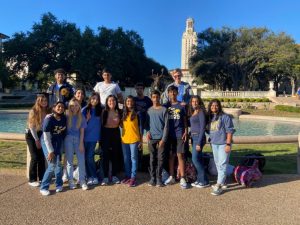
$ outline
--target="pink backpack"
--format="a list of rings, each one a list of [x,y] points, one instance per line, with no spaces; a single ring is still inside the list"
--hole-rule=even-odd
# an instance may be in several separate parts
[[[251,187],[254,182],[259,180],[262,178],[262,174],[260,170],[259,169],[259,161],[255,159],[253,165],[249,167],[247,166],[237,166],[234,171],[235,180],[240,184],[246,187]]]

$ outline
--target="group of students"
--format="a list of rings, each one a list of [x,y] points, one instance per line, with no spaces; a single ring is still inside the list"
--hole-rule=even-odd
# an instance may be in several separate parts
[[[52,94],[58,101],[53,101],[51,114],[47,94],[39,94],[36,101],[29,114],[28,121],[28,129],[26,133],[26,139],[31,155],[29,182],[30,186],[40,186],[40,193],[45,196],[50,195],[49,186],[54,173],[55,177],[56,192],[62,192],[63,181],[62,154],[65,153],[65,168],[70,190],[76,188],[73,178],[73,158],[75,153],[77,158],[79,175],[79,182],[82,189],[87,190],[89,185],[95,185],[99,184],[94,156],[97,143],[101,146],[101,159],[103,167],[103,174],[100,185],[124,183],[132,187],[136,186],[136,179],[138,164],[138,151],[143,145],[143,135],[145,129],[150,157],[150,177],[149,186],[162,186],[174,184],[175,182],[177,168],[175,164],[177,157],[179,181],[181,188],[188,188],[185,176],[185,157],[189,146],[188,141],[189,129],[192,143],[192,160],[197,172],[197,180],[190,185],[200,188],[209,187],[209,182],[203,164],[202,153],[206,140],[206,131],[209,135],[218,174],[217,184],[212,186],[212,194],[217,195],[221,194],[226,183],[226,168],[228,164],[234,130],[231,118],[222,111],[221,103],[217,100],[213,100],[209,103],[207,111],[200,97],[190,95],[190,86],[181,81],[182,71],[178,69],[173,73],[174,83],[170,84],[162,95],[157,90],[150,93],[151,99],[144,95],[144,86],[140,83],[135,86],[137,97],[127,96],[121,111],[118,103],[122,103],[123,98],[117,85],[111,82],[111,74],[105,70],[102,75],[104,81],[97,84],[87,103],[85,103],[85,92],[81,89],[74,91],[70,85],[65,93],[74,92],[74,97],[66,102],[66,95],[60,96],[62,87],[67,87],[63,82],[64,78],[59,72],[55,71],[56,84],[51,88]],[[117,176],[120,152],[123,156],[125,175],[121,181]],[[169,174],[168,179],[162,181],[162,172],[164,168]],[[45,158],[48,166],[45,172]],[[106,101],[102,100],[104,95]]]

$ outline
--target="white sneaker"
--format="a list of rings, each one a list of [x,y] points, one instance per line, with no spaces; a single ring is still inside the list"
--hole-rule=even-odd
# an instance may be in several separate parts
[[[62,186],[58,186],[57,188],[56,186],[56,192],[59,193],[57,192],[62,192],[63,188]]]
[[[173,176],[168,176],[170,177],[166,180],[164,184],[167,185],[175,184],[175,178],[174,180]]]
[[[187,183],[185,179],[185,178],[182,177],[180,180],[180,187],[184,189],[187,189]]]
[[[90,185],[88,186],[93,185],[93,178],[89,178],[87,182],[87,185]]]
[[[223,186],[221,183],[220,187],[221,186],[222,190],[226,190],[228,188],[227,184],[223,184]],[[215,185],[212,185],[212,188],[215,190],[219,188],[219,187],[216,183]]]
[[[191,182],[191,186],[195,187],[200,183],[196,181],[192,183]]]
[[[41,191],[40,189],[40,193],[44,196],[49,196],[50,194],[49,190],[42,189]]]
[[[72,190],[76,189],[76,187],[73,181],[69,181],[69,186],[70,190]]]
[[[29,186],[34,187],[39,187],[40,185],[40,183],[36,181],[34,182],[28,182]]]
[[[104,178],[101,183],[102,187],[103,186],[107,185],[109,181],[108,178]]]
[[[98,179],[96,178],[94,178],[92,182],[93,185],[98,185],[99,183]]]
[[[82,183],[81,186],[82,190],[88,190],[88,187],[86,183]]]
[[[208,184],[205,184],[199,183],[194,187],[199,188],[205,188],[210,186],[209,182]]]
[[[113,176],[112,179],[112,183],[116,184],[120,184],[120,180],[115,176]]]
[[[69,182],[68,181],[67,174],[65,172],[62,177],[63,183]]]

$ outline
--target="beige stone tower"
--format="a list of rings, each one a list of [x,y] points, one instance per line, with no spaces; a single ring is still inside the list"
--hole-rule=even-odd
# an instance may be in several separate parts
[[[186,29],[182,37],[182,44],[181,63],[181,67],[183,74],[182,80],[189,83],[191,85],[193,85],[193,78],[190,73],[189,70],[189,59],[192,54],[193,48],[195,46],[197,46],[197,41],[198,41],[197,37],[197,33],[194,30],[194,21],[192,18],[188,18],[186,21]]]
[[[189,69],[189,59],[192,53],[193,46],[197,46],[197,34],[194,30],[194,21],[192,18],[188,18],[186,22],[186,29],[182,37],[182,45],[181,64],[181,69]]]

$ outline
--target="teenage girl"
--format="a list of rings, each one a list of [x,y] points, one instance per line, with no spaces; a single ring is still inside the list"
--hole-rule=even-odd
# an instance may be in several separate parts
[[[208,127],[211,145],[213,152],[214,159],[216,166],[218,174],[217,179],[217,184],[212,186],[213,190],[211,193],[213,195],[218,195],[222,194],[224,188],[226,183],[226,172],[227,166],[229,162],[229,158],[231,150],[233,133],[234,133],[234,128],[233,123],[231,117],[223,112],[221,104],[219,100],[214,99],[209,102],[208,108],[208,116],[209,120],[208,123]]]
[[[31,157],[29,171],[29,185],[35,187],[39,186],[43,178],[45,171],[45,158],[42,149],[41,145],[42,127],[42,123],[47,113],[49,113],[48,102],[47,97],[43,94],[39,94],[32,109],[30,110],[28,118],[28,128],[25,135],[26,140]]]
[[[133,96],[129,95],[125,100],[125,106],[123,111],[122,124],[122,146],[124,162],[125,169],[125,173],[126,177],[121,182],[127,184],[131,187],[136,186],[136,174],[137,170],[138,152],[138,148],[142,146],[142,122],[140,121],[140,117],[137,113],[135,109],[135,104]]]
[[[82,189],[87,190],[88,188],[85,181],[86,172],[85,171],[85,152],[83,138],[84,140],[84,129],[87,127],[85,118],[86,117],[82,116],[81,109],[79,102],[74,98],[70,100],[68,105],[67,118],[67,135],[65,139],[65,151],[67,162],[67,172],[69,184],[69,189],[75,189],[75,185],[73,179],[73,157],[75,152],[77,158],[79,171],[79,181]]]
[[[199,96],[192,96],[190,100],[188,113],[190,125],[190,129],[192,140],[192,160],[195,167],[197,171],[197,180],[191,185],[198,188],[203,188],[209,186],[209,182],[206,174],[203,162],[203,148],[206,142],[205,130],[206,128],[206,113],[204,104]]]
[[[102,110],[100,101],[100,97],[98,93],[94,92],[89,99],[88,102],[87,106],[82,109],[82,112],[87,122],[87,127],[85,128],[84,139],[85,154],[86,164],[86,170],[88,182],[86,183],[89,185],[96,185],[99,183],[96,172],[96,167],[94,157],[95,153],[95,149],[97,142],[100,142],[101,138],[101,116]]]
[[[56,192],[61,192],[63,189],[61,157],[64,139],[66,134],[66,129],[67,121],[65,115],[64,116],[65,107],[64,103],[59,101],[53,105],[52,114],[46,116],[43,123],[43,138],[41,142],[42,147],[44,155],[47,160],[48,166],[41,183],[40,193],[44,196],[50,195],[49,188],[50,184],[52,180],[53,174],[55,175]]]
[[[121,149],[120,150],[121,144],[120,130],[119,128],[121,120],[122,114],[118,106],[117,102],[117,98],[113,95],[109,95],[106,100],[104,110],[102,116],[102,123],[103,127],[102,139],[101,144],[102,142],[103,158],[104,174],[104,178],[101,185],[107,185],[110,181],[115,184],[119,184],[120,182],[116,175],[117,171],[117,164]],[[109,167],[111,161],[111,177],[109,177]]]

